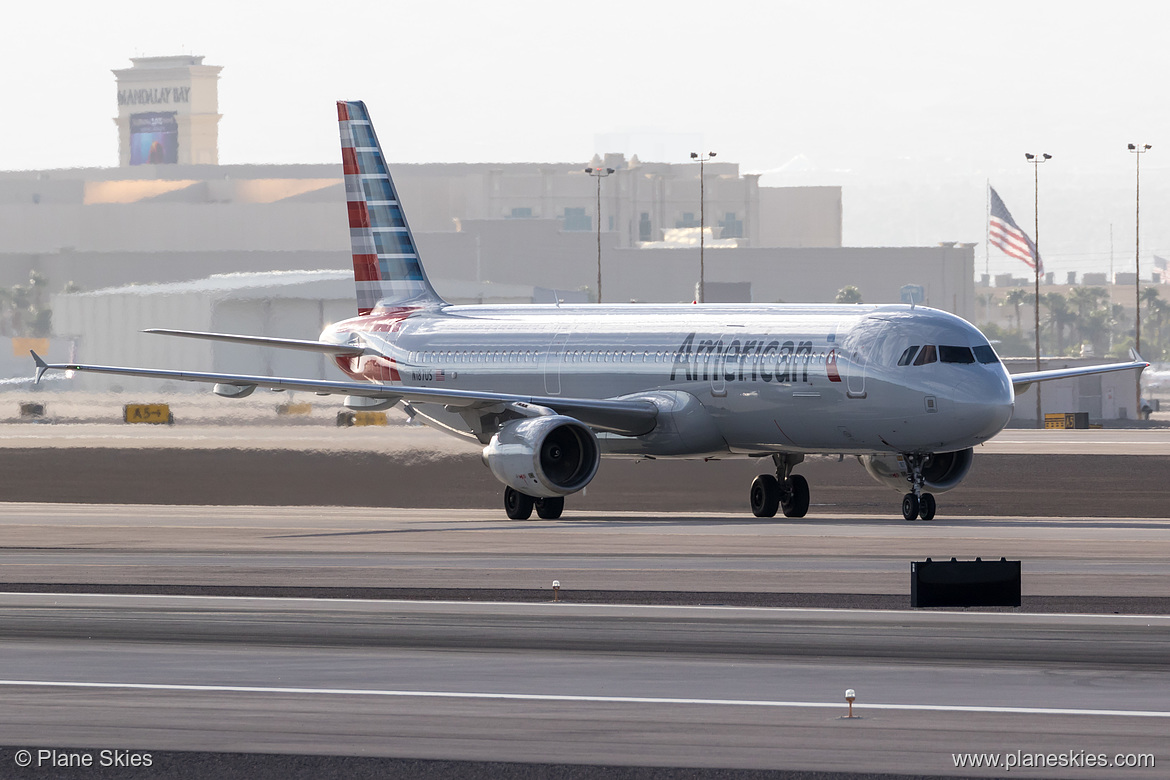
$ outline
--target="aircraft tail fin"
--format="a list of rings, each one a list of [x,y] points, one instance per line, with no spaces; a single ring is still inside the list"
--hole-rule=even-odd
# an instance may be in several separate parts
[[[360,101],[338,101],[337,105],[354,270],[359,314],[367,314],[377,307],[420,306],[437,306],[445,303],[433,289],[421,264],[416,243],[408,225],[396,190],[364,103]]]

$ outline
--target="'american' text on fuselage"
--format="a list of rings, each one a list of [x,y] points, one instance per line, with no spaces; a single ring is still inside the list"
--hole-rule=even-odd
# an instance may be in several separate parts
[[[736,339],[726,342],[721,338],[697,338],[696,332],[689,333],[675,353],[670,379],[746,381],[783,382],[809,382],[809,364],[812,360],[813,341],[806,341],[751,339]],[[826,357],[827,373],[832,380],[835,374],[836,350],[830,350]]]

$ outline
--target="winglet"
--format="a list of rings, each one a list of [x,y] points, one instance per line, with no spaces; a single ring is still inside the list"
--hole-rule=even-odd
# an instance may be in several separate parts
[[[45,372],[49,369],[49,365],[34,351],[30,349],[30,353],[34,359],[36,366],[35,383],[39,384]]]
[[[1150,364],[1143,358],[1140,355],[1132,346],[1129,350],[1129,355],[1132,362],[1138,362],[1145,363],[1147,368]]]

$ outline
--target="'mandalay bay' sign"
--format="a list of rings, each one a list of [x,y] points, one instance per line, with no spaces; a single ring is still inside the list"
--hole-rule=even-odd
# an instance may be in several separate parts
[[[157,104],[188,103],[189,99],[190,87],[164,87],[160,88],[143,88],[118,90],[118,106],[127,106]]]

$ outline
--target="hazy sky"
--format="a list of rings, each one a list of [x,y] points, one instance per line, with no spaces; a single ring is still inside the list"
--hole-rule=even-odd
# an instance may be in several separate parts
[[[1032,232],[1033,170],[1022,158],[1026,150],[1055,155],[1041,172],[1041,247],[1052,270],[1109,270],[1109,225],[1113,225],[1118,271],[1133,264],[1133,159],[1126,142],[1151,143],[1155,148],[1143,158],[1143,248],[1170,255],[1170,229],[1161,226],[1170,204],[1170,103],[1164,95],[1170,3],[821,1],[624,2],[361,2],[299,4],[216,0],[154,4],[66,1],[50,4],[18,3],[6,9],[0,92],[0,170],[117,165],[114,69],[128,67],[130,57],[195,53],[224,68],[219,85],[221,163],[332,162],[338,158],[334,100],[365,99],[391,161],[588,161],[597,136],[635,131],[693,135],[745,172],[795,170],[766,177],[764,184],[842,184],[845,188],[845,239],[850,245],[921,245],[943,240],[984,241],[985,181],[990,179],[1018,220]],[[991,271],[1028,272],[1022,264],[993,252]]]

